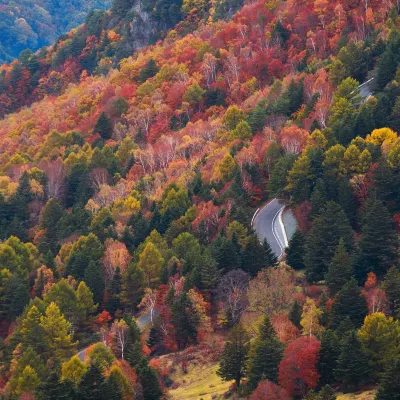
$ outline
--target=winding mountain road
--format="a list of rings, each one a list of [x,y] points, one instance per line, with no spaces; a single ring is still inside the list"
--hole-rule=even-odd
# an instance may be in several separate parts
[[[278,199],[273,199],[272,201],[257,210],[253,217],[252,225],[261,242],[266,238],[272,250],[279,259],[284,255],[284,249],[288,246],[287,237],[282,223],[280,214],[282,213],[285,206],[279,203]]]
[[[150,312],[148,312],[138,317],[136,321],[138,327],[142,332],[151,322],[151,316]],[[88,347],[86,347],[77,354],[77,355],[80,360],[80,361],[84,362],[86,353]],[[153,314],[157,315],[157,312]]]

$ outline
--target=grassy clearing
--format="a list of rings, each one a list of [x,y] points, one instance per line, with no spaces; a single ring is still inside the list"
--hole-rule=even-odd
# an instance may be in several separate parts
[[[195,399],[211,400],[215,396],[221,395],[227,392],[231,383],[222,381],[220,377],[217,376],[216,372],[218,368],[218,364],[214,365],[210,364],[204,365],[191,365],[188,369],[188,373],[183,375],[180,371],[172,374],[171,378],[179,387],[175,389],[170,389],[168,393],[171,399],[177,400],[188,399],[186,400]]]
[[[338,394],[337,400],[374,400],[375,398],[376,390],[369,390],[361,393],[351,394]]]

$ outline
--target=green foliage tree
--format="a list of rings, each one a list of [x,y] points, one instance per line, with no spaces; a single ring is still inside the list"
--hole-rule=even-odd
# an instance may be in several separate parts
[[[155,63],[154,59],[151,58],[141,70],[140,70],[138,78],[139,82],[142,83],[146,81],[148,79],[154,76],[159,72],[159,68],[158,68],[156,63]]]
[[[325,280],[329,290],[329,292],[332,297],[349,281],[352,276],[352,262],[350,257],[346,249],[345,244],[343,239],[341,238],[333,256],[329,264],[327,272],[325,276]]]
[[[60,362],[73,355],[76,350],[76,343],[72,339],[72,335],[69,333],[71,326],[60,312],[60,310],[55,303],[52,302],[46,309],[45,315],[40,317],[40,324],[44,330],[45,340],[48,358],[55,364],[59,364]]]
[[[243,111],[235,105],[233,105],[228,108],[223,118],[223,122],[227,127],[229,130],[233,130],[237,127],[239,123],[245,119],[245,116]]]
[[[383,375],[376,395],[375,400],[400,400],[400,360],[396,360],[388,366]]]
[[[298,228],[293,235],[289,242],[289,246],[286,250],[286,261],[289,266],[296,270],[300,270],[305,268],[304,262],[305,250],[305,238],[303,234]]]
[[[355,271],[357,278],[360,282],[365,281],[368,272],[373,272],[378,276],[382,276],[387,272],[390,267],[396,263],[398,242],[396,233],[394,229],[391,217],[387,209],[380,200],[373,199],[369,199],[366,203],[363,210],[361,236],[359,243],[359,252],[355,264]]]
[[[331,322],[332,328],[338,328],[341,322],[342,322],[348,317],[357,329],[359,327],[363,324],[365,316],[368,314],[368,308],[366,300],[362,294],[356,280],[353,278],[348,282],[346,283],[338,293],[331,307]]]
[[[234,137],[244,141],[247,141],[252,139],[252,133],[250,125],[245,121],[244,120],[240,122],[239,122],[235,129],[232,132]]]
[[[295,300],[291,308],[288,316],[290,321],[294,324],[293,325],[300,329],[301,327],[302,307],[298,301],[299,300]]]
[[[92,292],[93,294],[93,299],[95,303],[100,304],[103,299],[104,291],[105,287],[103,279],[99,278],[102,276],[102,268],[99,262],[92,260],[88,263],[88,267],[85,269],[84,276],[84,280]]]
[[[251,388],[255,388],[261,380],[266,379],[276,383],[278,379],[278,367],[283,355],[283,344],[279,341],[268,316],[266,315],[259,329],[259,332],[254,342],[251,346],[249,353],[248,370],[247,375],[248,379],[248,383]]]
[[[104,250],[103,246],[97,237],[97,236],[91,233],[87,236],[81,236],[74,244],[71,250],[70,256],[68,259],[66,266],[66,273],[72,275],[81,280],[84,276],[85,271],[91,261],[98,263],[103,255]]]
[[[336,382],[334,371],[335,371],[337,367],[337,363],[341,350],[340,340],[335,332],[331,330],[327,329],[323,333],[321,337],[321,342],[319,354],[319,358],[317,366],[318,371],[320,375],[319,384],[320,386],[328,384],[332,384]]]
[[[335,378],[340,381],[345,390],[353,390],[359,388],[364,383],[368,383],[371,370],[368,363],[368,358],[356,332],[352,331],[344,341],[341,350],[337,363],[337,366],[335,370]]]
[[[340,206],[334,202],[328,202],[325,208],[322,210],[320,215],[313,220],[312,228],[307,238],[306,246],[305,263],[307,270],[307,278],[309,282],[315,282],[323,279],[329,267],[329,263],[334,255],[335,251],[340,239],[342,237],[347,249],[352,249],[353,233],[346,215]]]
[[[389,310],[391,314],[397,317],[400,315],[400,271],[394,266],[389,269],[389,270],[385,276],[382,287],[389,301]]]
[[[193,307],[186,294],[181,294],[178,298],[174,303],[171,308],[172,313],[171,316],[171,321],[175,328],[175,335],[178,348],[182,349],[186,347],[191,343],[196,343],[197,339],[197,325],[199,324],[199,320],[198,316]]]
[[[220,363],[219,369],[216,373],[225,381],[234,380],[238,388],[240,385],[241,379],[245,376],[247,369],[247,364],[249,349],[249,337],[243,327],[240,324],[233,327],[225,344]]]
[[[113,316],[117,311],[122,309],[121,299],[122,285],[122,279],[121,272],[118,266],[115,271],[114,275],[108,286],[107,291],[108,296],[105,307]]]
[[[162,396],[162,391],[160,387],[157,375],[153,368],[148,365],[144,360],[140,364],[137,369],[143,389],[143,397],[147,400],[159,400]]]
[[[113,124],[110,118],[109,118],[105,112],[102,112],[99,117],[94,127],[94,133],[99,133],[102,138],[106,140],[111,138],[113,131]]]
[[[105,384],[105,380],[102,372],[100,368],[96,364],[92,364],[88,369],[86,373],[82,377],[77,390],[77,394],[79,399],[95,400],[104,399],[103,392]]]
[[[365,318],[364,324],[358,332],[361,342],[364,346],[367,354],[369,356],[370,364],[376,376],[379,376],[384,371],[385,367],[400,357],[400,325],[398,321],[393,319],[393,317],[387,317],[382,313],[373,313]]]

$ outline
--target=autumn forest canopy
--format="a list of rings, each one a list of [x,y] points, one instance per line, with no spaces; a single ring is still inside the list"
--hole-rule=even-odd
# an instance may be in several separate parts
[[[396,0],[212,0],[14,1],[0,5],[0,154],[0,400],[48,400],[144,400],[196,398],[268,400],[341,400],[343,393],[366,393],[364,399],[400,400],[400,273],[399,246],[400,220],[400,2]],[[251,223],[254,211],[276,197],[298,221],[282,257],[278,259],[267,240],[260,240]]]

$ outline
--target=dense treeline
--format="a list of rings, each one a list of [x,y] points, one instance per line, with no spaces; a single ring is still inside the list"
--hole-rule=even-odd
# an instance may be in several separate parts
[[[253,399],[334,399],[336,390],[355,391],[366,385],[379,385],[377,399],[387,399],[399,392],[394,379],[400,355],[398,240],[399,205],[399,157],[400,39],[398,10],[395,3],[354,1],[347,4],[305,1],[255,2],[244,6],[230,21],[218,21],[218,12],[231,13],[239,3],[146,3],[142,6],[154,12],[155,30],[168,30],[167,39],[132,55],[127,30],[133,2],[115,1],[111,12],[91,12],[84,26],[62,38],[44,57],[52,66],[46,85],[55,92],[40,92],[49,96],[0,121],[0,242],[1,388],[5,398],[108,398],[159,399],[173,384],[159,356],[202,345],[217,332],[227,336],[225,347],[210,349],[220,357],[219,377],[235,383],[232,389]],[[250,224],[254,209],[271,197],[279,197],[293,209],[299,228],[292,238],[284,259],[278,261],[267,242],[260,243]],[[29,86],[32,68],[41,68],[40,54],[24,53],[18,62],[4,67],[2,100],[24,98],[45,83],[39,70],[39,86]],[[133,318],[140,309],[142,317]]]
[[[60,35],[65,33],[78,26],[84,21],[86,16],[91,9],[108,9],[111,5],[111,0],[107,0],[73,1],[69,0],[59,1],[50,0],[40,1],[35,0],[13,1],[7,0],[2,3],[0,11],[0,63],[9,62],[18,57],[19,53],[28,48],[34,51],[44,46],[52,44]]]

